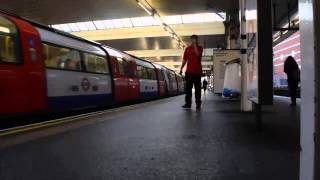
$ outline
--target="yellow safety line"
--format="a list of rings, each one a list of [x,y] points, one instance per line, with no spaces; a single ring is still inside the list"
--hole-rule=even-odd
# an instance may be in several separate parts
[[[45,128],[52,127],[57,125],[75,121],[78,120],[89,117],[100,116],[98,115],[106,114],[123,110],[128,110],[140,107],[147,104],[153,104],[164,100],[166,99],[159,99],[161,100],[157,100],[144,103],[127,106],[122,107],[118,108],[100,111],[77,115],[69,117],[61,118],[42,122],[28,125],[11,128],[2,130],[0,130],[0,137],[16,134],[33,130],[36,130],[41,128]]]

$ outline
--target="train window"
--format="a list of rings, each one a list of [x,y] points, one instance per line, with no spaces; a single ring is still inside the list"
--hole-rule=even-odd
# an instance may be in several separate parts
[[[159,70],[158,76],[159,74],[159,79],[160,81],[164,81],[164,79],[162,70]]]
[[[149,75],[148,70],[147,68],[142,66],[138,66],[137,68],[138,70],[138,74],[139,78],[144,79],[149,79]]]
[[[108,65],[107,60],[103,57],[91,54],[85,53],[84,54],[84,62],[86,69],[86,71],[90,72],[106,74],[107,73],[109,73]]]
[[[127,67],[128,77],[132,78],[136,77],[135,65],[131,62],[132,63],[128,63]]]
[[[14,23],[5,18],[0,16],[0,61],[10,63],[19,63],[21,62],[19,54],[20,51],[19,46],[19,38],[17,29]]]
[[[138,77],[141,78],[142,78],[142,67],[138,65],[137,67]]]
[[[46,44],[43,44],[43,55],[46,67],[51,68],[79,71],[82,70],[81,66],[80,55],[79,51],[73,50],[68,48],[55,46]]]
[[[155,70],[150,68],[146,69],[148,70],[148,79],[156,80],[157,79]]]
[[[117,58],[118,63],[119,67],[119,74],[121,75],[125,75],[126,73],[126,61],[122,58]]]

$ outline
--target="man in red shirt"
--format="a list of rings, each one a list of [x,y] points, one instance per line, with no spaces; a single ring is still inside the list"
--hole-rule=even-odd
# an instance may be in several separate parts
[[[180,70],[180,74],[182,74],[182,70],[187,63],[187,66],[185,74],[186,86],[186,90],[185,105],[181,107],[188,109],[191,108],[192,90],[194,84],[195,88],[195,94],[196,104],[197,109],[201,109],[201,86],[202,66],[201,61],[203,50],[203,49],[198,43],[198,36],[196,35],[192,35],[191,38],[191,45],[185,49],[182,65]]]

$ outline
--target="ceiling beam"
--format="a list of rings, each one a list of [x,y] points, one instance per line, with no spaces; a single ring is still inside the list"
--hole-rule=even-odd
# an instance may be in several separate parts
[[[100,30],[90,31],[74,32],[73,34],[77,36],[82,37],[89,40],[96,41],[108,40],[123,39],[137,38],[152,37],[165,37],[169,35],[165,32],[161,26],[149,26],[147,27],[124,28],[118,29]],[[204,23],[184,24],[172,25],[172,27],[175,31],[177,33],[181,36],[189,36],[193,34],[202,35],[219,35],[224,34],[225,30],[222,22],[212,22],[210,23]]]

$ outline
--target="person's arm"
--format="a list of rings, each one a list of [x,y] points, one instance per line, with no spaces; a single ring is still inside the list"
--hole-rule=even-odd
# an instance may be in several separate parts
[[[184,59],[182,63],[180,71],[180,76],[182,73],[182,71],[187,62],[188,61]]]
[[[183,58],[182,64],[180,69],[180,73],[178,74],[182,74],[182,71],[186,64],[188,59],[187,54],[188,56],[187,52],[187,48],[184,53]]]

